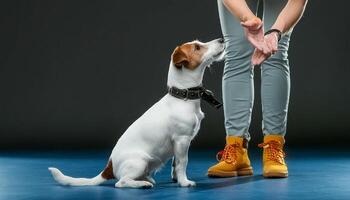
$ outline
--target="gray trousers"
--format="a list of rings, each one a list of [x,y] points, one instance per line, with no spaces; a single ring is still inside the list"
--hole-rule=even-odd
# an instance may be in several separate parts
[[[225,123],[225,127],[227,135],[243,137],[250,140],[249,129],[254,99],[254,86],[253,82],[254,72],[251,62],[252,54],[254,50],[252,46],[245,37],[243,29],[238,19],[230,13],[224,5],[221,0],[218,0],[218,7],[222,32],[226,43],[226,57],[223,77],[222,82]],[[263,135],[267,135],[271,134],[284,136],[286,132],[287,118],[290,90],[290,74],[288,56],[289,43],[291,31],[281,37],[278,47],[278,52],[267,60],[261,66],[261,92],[263,119],[262,124]],[[264,0],[263,22],[265,31],[270,29],[281,11],[286,4],[288,0]],[[247,4],[253,12],[257,12],[259,0],[246,0]]]

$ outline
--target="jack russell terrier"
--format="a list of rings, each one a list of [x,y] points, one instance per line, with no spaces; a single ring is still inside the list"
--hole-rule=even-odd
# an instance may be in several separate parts
[[[189,42],[175,48],[170,64],[167,83],[168,87],[168,93],[148,110],[128,128],[118,141],[111,154],[107,166],[100,174],[93,178],[75,178],[64,175],[56,168],[52,167],[48,168],[55,180],[62,185],[76,186],[93,185],[98,185],[109,179],[119,179],[114,187],[151,188],[155,182],[151,175],[171,158],[173,158],[172,165],[171,176],[173,180],[178,182],[180,186],[185,187],[195,186],[195,182],[188,180],[186,173],[186,169],[188,161],[188,152],[191,141],[199,131],[201,120],[205,117],[200,106],[200,98],[206,101],[217,108],[221,106],[210,91],[201,86],[203,77],[206,67],[210,66],[214,61],[219,61],[223,59],[225,47],[223,39],[217,39],[206,43],[195,41]]]

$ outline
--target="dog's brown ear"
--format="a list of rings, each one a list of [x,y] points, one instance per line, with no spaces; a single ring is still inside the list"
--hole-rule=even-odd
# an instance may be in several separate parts
[[[176,47],[172,55],[172,60],[176,68],[177,67],[179,70],[182,66],[186,67],[189,63],[189,62],[188,58],[186,54],[181,48],[181,47],[177,46],[179,47]]]

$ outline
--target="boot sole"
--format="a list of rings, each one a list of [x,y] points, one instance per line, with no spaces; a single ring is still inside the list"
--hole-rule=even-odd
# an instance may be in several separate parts
[[[263,176],[266,178],[286,178],[288,177],[288,173],[286,173],[280,172],[282,173],[276,172],[272,172],[274,173],[263,173]]]
[[[248,176],[253,175],[253,169],[252,167],[248,167],[235,171],[229,171],[231,172],[222,171],[208,172],[208,174],[206,174],[210,177],[214,177],[212,178],[218,177],[222,178],[225,177],[229,177],[244,176]]]

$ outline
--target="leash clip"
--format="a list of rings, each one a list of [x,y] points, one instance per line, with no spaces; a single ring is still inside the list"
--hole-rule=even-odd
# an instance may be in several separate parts
[[[204,88],[205,92],[206,93],[211,96],[214,96],[214,94],[211,90],[205,89]]]
[[[218,109],[222,106],[222,102],[221,104],[214,96],[214,93],[213,92],[209,90],[204,88],[203,94],[202,94],[201,98],[209,103],[209,104],[217,109]]]

